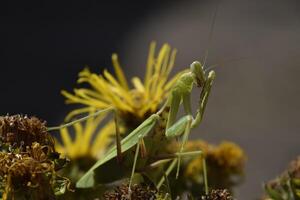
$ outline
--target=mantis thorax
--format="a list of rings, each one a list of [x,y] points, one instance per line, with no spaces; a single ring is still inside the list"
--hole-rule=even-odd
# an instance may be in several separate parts
[[[192,87],[195,80],[193,74],[191,72],[187,72],[187,73],[182,74],[179,79],[174,88],[176,90],[178,90],[178,92],[185,93],[190,93],[192,91]]]

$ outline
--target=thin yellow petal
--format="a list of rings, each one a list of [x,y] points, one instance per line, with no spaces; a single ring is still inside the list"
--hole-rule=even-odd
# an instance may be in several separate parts
[[[60,132],[64,146],[68,149],[71,147],[72,143],[71,138],[69,134],[69,132],[67,128],[64,128],[60,130]]]
[[[160,73],[164,59],[165,58],[167,54],[170,49],[170,46],[168,44],[164,44],[160,51],[158,56],[157,61],[155,64],[155,73],[158,74]]]
[[[132,80],[132,82],[135,88],[139,91],[143,93],[145,92],[145,90],[144,86],[141,81],[138,77],[133,77]]]
[[[101,98],[100,99],[96,97],[90,96],[87,92],[86,90],[80,89],[74,89],[74,92],[77,97],[85,101],[90,101],[91,103],[93,102],[99,106],[100,107],[108,107],[109,105],[107,101],[105,99]]]
[[[114,140],[112,139],[115,133],[115,126],[114,121],[110,121],[98,132],[96,137],[93,143],[92,148],[92,153],[93,155],[98,157],[99,155],[99,154],[103,153],[104,150],[107,149],[108,145]]]
[[[158,80],[159,84],[156,86],[159,88],[163,87],[167,81],[168,79],[168,77],[174,65],[176,54],[177,50],[176,49],[172,51],[169,61],[168,65],[167,63],[166,66],[162,71],[161,76],[159,82]],[[169,58],[169,55],[168,56]]]
[[[59,143],[57,139],[55,139],[55,150],[59,153],[65,154],[65,150],[66,150],[60,143],[60,141]]]
[[[177,49],[173,49],[172,53],[171,54],[168,68],[166,74],[167,72],[167,76],[169,76],[170,73],[174,66],[176,56],[177,52]]]
[[[80,79],[81,81],[81,78],[88,77],[92,74],[88,68],[84,68],[81,72],[80,71],[78,75],[79,79],[78,78],[77,83],[81,83]]]
[[[76,89],[86,96],[88,96],[98,99],[102,101],[106,102],[108,101],[104,98],[103,97],[101,94],[90,89],[89,89],[79,88],[81,89]]]
[[[82,151],[85,153],[89,151],[90,150],[90,146],[92,139],[97,127],[106,115],[104,114],[105,115],[101,115],[93,119],[94,118],[89,118],[86,122],[85,126],[84,133],[82,140],[82,143],[85,145],[82,147]]]
[[[73,95],[65,91],[62,91],[61,94],[67,98],[66,103],[79,103],[90,106],[95,107],[100,109],[105,108],[106,108],[111,105],[108,104],[100,101],[101,100],[94,99],[90,97],[85,98],[81,98],[75,95]],[[75,89],[74,91],[75,93],[77,92],[78,94],[78,90]]]
[[[104,70],[104,76],[113,86],[117,87],[121,87],[117,80],[106,70]]]
[[[75,132],[75,139],[73,147],[74,148],[77,150],[76,153],[77,154],[78,154],[85,155],[80,153],[81,151],[82,142],[84,141],[82,141],[83,135],[83,127],[81,123],[77,123],[73,125]]]
[[[118,79],[121,85],[124,89],[129,90],[129,89],[126,78],[121,67],[119,63],[117,54],[112,54],[112,61],[115,72]]]
[[[76,109],[72,111],[69,113],[68,114],[65,118],[65,121],[70,121],[73,117],[84,113],[90,112],[92,112],[90,111],[95,109],[90,107],[86,107],[84,108]]]
[[[116,92],[123,98],[125,98],[128,104],[132,105],[132,100],[131,96],[128,92],[128,90],[126,90],[122,87],[121,86],[108,71],[105,70],[104,73],[105,78],[107,78],[110,83],[115,87],[111,89]]]
[[[161,76],[166,76],[166,73],[168,66],[170,55],[170,53],[171,49],[169,45],[169,48],[167,48],[163,56],[162,60],[161,69],[161,73],[160,71]]]
[[[164,44],[160,51],[158,56],[157,61],[155,64],[155,74],[153,74],[158,76],[157,81],[154,81],[152,85],[151,84],[151,89],[150,91],[151,95],[155,93],[156,91],[157,85],[161,76],[162,65],[165,58],[167,54],[170,49],[170,46],[168,44]]]
[[[147,88],[149,84],[149,80],[152,75],[154,63],[154,56],[155,52],[156,42],[152,41],[150,44],[149,52],[148,57],[146,71],[144,82],[144,83]]]

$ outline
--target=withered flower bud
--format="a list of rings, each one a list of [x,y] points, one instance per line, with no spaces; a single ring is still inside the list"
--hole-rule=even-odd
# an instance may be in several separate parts
[[[216,190],[211,190],[209,194],[206,196],[202,197],[202,200],[233,200],[233,198],[229,192],[228,190],[224,189],[214,189]]]
[[[136,184],[132,185],[130,191],[128,184],[124,184],[120,186],[117,186],[113,191],[107,192],[103,196],[105,200],[154,200],[156,199],[157,191],[147,186],[140,185]]]
[[[55,199],[55,194],[61,194],[70,183],[70,181],[66,178],[59,176],[56,171],[64,166],[66,159],[61,158],[54,148],[54,140],[51,135],[47,132],[46,123],[34,117],[30,117],[19,115],[12,116],[0,116],[0,192],[3,200],[20,199],[31,199],[36,200]]]
[[[0,152],[0,176],[5,178],[1,182],[1,188],[4,192],[3,195],[3,199],[9,199],[18,197],[18,191],[23,191],[21,195],[29,195],[29,193],[35,194],[40,197],[34,199],[39,199],[46,198],[45,193],[48,196],[54,196],[50,182],[54,180],[54,162],[47,159],[47,156],[44,152],[43,148],[38,143],[34,143],[30,149],[30,152],[26,152],[18,154],[16,153],[12,153]]]
[[[10,116],[0,116],[0,142],[20,149],[22,152],[27,146],[31,146],[33,142],[37,142],[41,145],[46,145],[50,147],[50,148],[54,148],[54,140],[48,132],[46,126],[45,127],[46,122],[42,121],[35,117],[29,117],[20,115],[16,115]]]
[[[288,169],[288,171],[292,178],[298,178],[299,180],[300,176],[300,157],[296,157],[298,158],[290,162]]]

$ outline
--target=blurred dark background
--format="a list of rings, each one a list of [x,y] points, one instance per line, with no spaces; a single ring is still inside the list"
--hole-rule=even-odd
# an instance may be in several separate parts
[[[300,3],[296,0],[269,0],[265,1],[249,0],[210,1],[206,0],[174,1],[145,1],[140,3],[85,1],[60,2],[46,1],[33,2],[27,1],[13,1],[1,3],[0,54],[0,92],[1,97],[0,112],[13,114],[20,113],[38,116],[48,121],[49,125],[55,125],[61,123],[65,115],[72,107],[64,105],[64,99],[60,94],[61,89],[71,90],[76,85],[77,73],[87,65],[94,71],[100,73],[104,66],[110,69],[111,65],[110,57],[113,52],[117,52],[128,76],[138,75],[143,76],[149,42],[154,39],[160,44],[167,42],[178,49],[176,71],[185,68],[194,60],[202,60],[205,50],[209,48],[208,64],[220,64],[216,69],[217,79],[209,103],[204,122],[200,128],[193,134],[193,138],[203,138],[216,143],[224,139],[235,141],[246,150],[248,157],[246,180],[236,192],[238,199],[254,199],[260,196],[262,183],[274,177],[284,169],[289,161],[299,154],[299,134],[300,66]],[[208,40],[212,14],[218,4],[218,10],[211,45]],[[235,62],[231,60],[245,58]]]

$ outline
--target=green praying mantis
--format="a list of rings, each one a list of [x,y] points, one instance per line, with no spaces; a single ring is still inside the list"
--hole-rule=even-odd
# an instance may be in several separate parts
[[[165,158],[154,163],[146,163],[153,166],[162,163],[172,161],[165,174],[168,176],[177,164],[177,169],[176,176],[178,176],[181,161],[181,157],[190,156],[201,155],[203,151],[184,152],[184,146],[192,129],[198,126],[202,121],[208,99],[215,76],[215,72],[212,70],[207,73],[199,62],[196,61],[191,64],[189,71],[181,75],[173,87],[168,98],[165,103],[159,111],[148,118],[122,140],[120,138],[118,127],[116,124],[116,145],[109,150],[107,152],[101,159],[96,162],[76,184],[77,188],[84,188],[93,187],[96,181],[94,180],[95,170],[114,158],[121,160],[123,155],[136,146],[134,154],[133,164],[131,174],[129,185],[129,190],[136,170],[139,154],[143,157],[150,157],[153,152],[152,148],[156,149],[161,147],[164,143],[162,142],[182,135],[182,142],[179,152],[171,155],[165,156]],[[198,108],[195,117],[193,115],[191,105],[191,93],[194,86],[195,85],[202,88],[200,95]],[[167,113],[167,119],[162,131],[153,131],[157,125],[164,120],[163,113]],[[205,191],[208,192],[205,160],[203,157],[203,173],[204,177]],[[185,115],[176,121],[179,108],[182,103],[183,105]],[[107,109],[98,111],[93,115],[97,115],[104,112],[115,111],[113,107]],[[165,180],[166,176],[163,176],[157,185],[158,190]],[[150,151],[146,153],[146,147],[148,143],[152,144]],[[71,124],[67,124],[63,126],[68,126]],[[57,127],[52,128],[56,129]]]
[[[135,173],[141,165],[145,168],[151,169],[155,167],[162,166],[162,164],[169,163],[167,169],[156,185],[158,190],[167,179],[167,177],[174,169],[177,165],[176,177],[178,177],[182,157],[191,156],[201,156],[202,158],[204,185],[206,195],[208,192],[208,188],[206,168],[206,163],[201,150],[189,152],[184,152],[184,147],[188,139],[191,130],[195,128],[201,124],[210,93],[212,85],[216,75],[214,71],[209,68],[204,69],[208,53],[207,49],[203,65],[197,61],[193,62],[188,70],[180,76],[172,88],[166,101],[159,111],[153,114],[145,120],[125,137],[121,141],[120,133],[118,125],[117,110],[112,107],[98,111],[93,114],[66,124],[61,126],[49,128],[49,131],[59,129],[70,126],[85,119],[109,112],[113,112],[115,117],[116,137],[116,145],[106,152],[107,153],[91,167],[81,178],[76,184],[76,188],[89,188],[94,186],[98,183],[95,176],[96,170],[111,161],[116,159],[121,166],[124,162],[121,161],[125,158],[130,157],[131,173],[129,184],[129,192],[131,187]],[[178,152],[164,156],[159,155],[160,151],[169,142],[179,137],[183,137]],[[194,117],[191,105],[191,93],[195,85],[201,89],[200,96],[198,101],[198,108]],[[186,115],[177,120],[177,115],[182,104]],[[211,28],[210,39],[211,41],[212,32],[216,15],[215,11]],[[156,156],[159,159],[151,159]],[[134,154],[133,159],[131,154]]]

